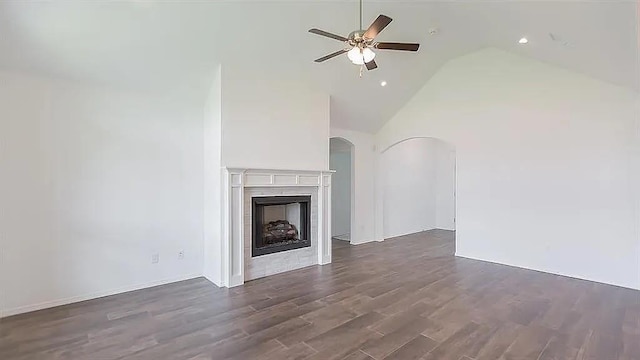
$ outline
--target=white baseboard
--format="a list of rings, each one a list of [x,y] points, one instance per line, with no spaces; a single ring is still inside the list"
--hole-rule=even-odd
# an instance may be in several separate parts
[[[380,242],[384,240],[385,239],[371,239],[367,240],[357,241],[353,240],[349,241],[350,245],[360,245],[373,242]]]
[[[410,235],[419,234],[425,232],[432,231],[430,230],[435,230],[438,228],[431,228],[427,229],[413,231],[405,232],[384,236],[384,240],[387,240],[405,236]]]
[[[220,287],[224,287],[221,279],[214,279],[214,277],[212,276],[208,276],[208,274],[203,274],[202,276],[207,280],[216,286],[222,288]]]
[[[373,242],[377,241],[372,239],[371,240],[357,241],[359,242],[352,241],[354,240],[350,241],[351,246],[352,245],[359,245],[372,242]]]
[[[6,309],[0,309],[0,318],[55,307],[74,303],[118,294],[142,289],[201,277],[203,275],[199,273],[197,274],[189,274],[173,278],[171,278],[155,281],[148,283],[129,286],[94,293],[76,296],[28,305]]]
[[[640,290],[640,285],[625,284],[612,282],[608,281],[604,281],[601,279],[596,279],[573,274],[564,273],[540,268],[532,266],[525,266],[512,263],[507,261],[492,259],[488,259],[466,254],[460,254],[458,251],[454,256],[468,259],[480,261],[522,269],[540,272],[548,274],[566,277],[581,280],[588,281],[635,290]]]

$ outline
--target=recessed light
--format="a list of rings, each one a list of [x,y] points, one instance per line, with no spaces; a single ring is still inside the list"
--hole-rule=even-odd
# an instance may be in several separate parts
[[[380,84],[382,87],[386,86],[387,84],[387,82],[385,81],[381,81]]]
[[[520,44],[526,44],[528,43],[528,39],[526,37],[522,37],[519,41]]]

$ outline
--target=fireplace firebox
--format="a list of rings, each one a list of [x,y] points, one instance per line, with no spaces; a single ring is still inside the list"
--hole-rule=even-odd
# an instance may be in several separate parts
[[[310,233],[310,208],[311,196],[272,196],[268,197],[252,197],[252,257],[311,246]]]

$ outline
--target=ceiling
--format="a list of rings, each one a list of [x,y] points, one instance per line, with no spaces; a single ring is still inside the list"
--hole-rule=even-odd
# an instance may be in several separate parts
[[[317,65],[313,59],[340,49],[340,42],[308,33],[309,28],[315,27],[345,36],[357,27],[357,1],[257,1],[175,2],[130,0],[121,2],[25,2],[9,1],[0,3],[0,68],[24,71],[127,89],[167,93],[203,99],[217,64],[233,63],[274,74],[288,72],[331,94],[331,125],[373,133],[393,116],[444,63],[453,58],[486,47],[496,47],[571,69],[605,81],[640,91],[640,66],[638,56],[638,6],[636,1],[470,1],[364,1],[364,27],[380,13],[395,19],[376,40],[422,43],[419,53],[378,51],[376,59],[379,68],[358,78],[358,68],[342,56]],[[527,45],[517,44],[522,35],[530,39]],[[389,84],[385,87],[379,86],[382,79]],[[430,35],[430,29],[437,29],[437,35]]]

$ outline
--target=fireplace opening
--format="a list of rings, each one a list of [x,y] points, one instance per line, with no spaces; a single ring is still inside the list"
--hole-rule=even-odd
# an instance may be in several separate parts
[[[310,235],[310,208],[311,196],[275,196],[271,197],[252,197],[252,257],[311,246]]]

